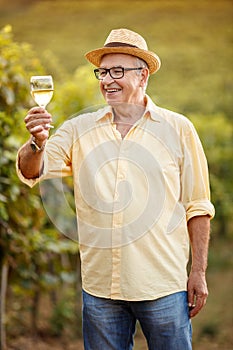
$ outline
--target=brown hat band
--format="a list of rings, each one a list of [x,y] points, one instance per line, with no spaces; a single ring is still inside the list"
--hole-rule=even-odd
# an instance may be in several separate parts
[[[126,47],[124,46],[128,47],[131,47],[138,48],[137,46],[126,43],[118,42],[111,42],[103,46],[106,47]]]

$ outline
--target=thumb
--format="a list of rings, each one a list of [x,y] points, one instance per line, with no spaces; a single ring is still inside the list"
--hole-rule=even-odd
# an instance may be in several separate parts
[[[191,286],[188,286],[188,305],[189,307],[193,307],[194,305],[195,299],[195,295],[193,287],[192,289]]]

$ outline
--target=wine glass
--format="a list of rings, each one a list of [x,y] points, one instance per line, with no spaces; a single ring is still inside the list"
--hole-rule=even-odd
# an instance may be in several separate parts
[[[47,105],[50,101],[53,95],[54,87],[53,83],[53,79],[51,75],[46,75],[48,76],[32,76],[30,80],[30,86],[31,94],[36,103],[41,107],[46,108]],[[49,124],[47,124],[46,125],[49,129],[55,127]]]

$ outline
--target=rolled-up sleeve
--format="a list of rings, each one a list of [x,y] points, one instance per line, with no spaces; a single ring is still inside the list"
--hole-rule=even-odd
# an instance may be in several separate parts
[[[194,127],[191,123],[188,123],[188,128],[186,131],[183,144],[183,153],[184,155],[182,164],[181,175],[181,199],[186,210],[186,215],[187,221],[196,216],[209,215],[212,219],[215,214],[215,210],[213,205],[210,200],[210,194],[209,179],[208,166],[205,154],[200,140]]]

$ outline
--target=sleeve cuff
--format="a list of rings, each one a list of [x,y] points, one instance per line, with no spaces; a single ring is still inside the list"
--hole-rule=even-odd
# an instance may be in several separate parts
[[[44,179],[44,173],[47,171],[44,169],[47,169],[47,164],[46,157],[44,157],[44,166],[43,173],[40,177],[29,179],[25,177],[22,173],[21,169],[19,167],[19,152],[17,153],[16,162],[16,171],[17,175],[21,181],[22,182],[27,185],[31,188],[35,186],[38,182],[40,182],[43,177]]]
[[[213,218],[215,214],[215,209],[212,203],[208,200],[199,200],[195,201],[189,202],[187,206],[186,207],[186,218],[188,222],[192,217],[196,216],[200,216],[209,215],[210,219],[214,219]]]

